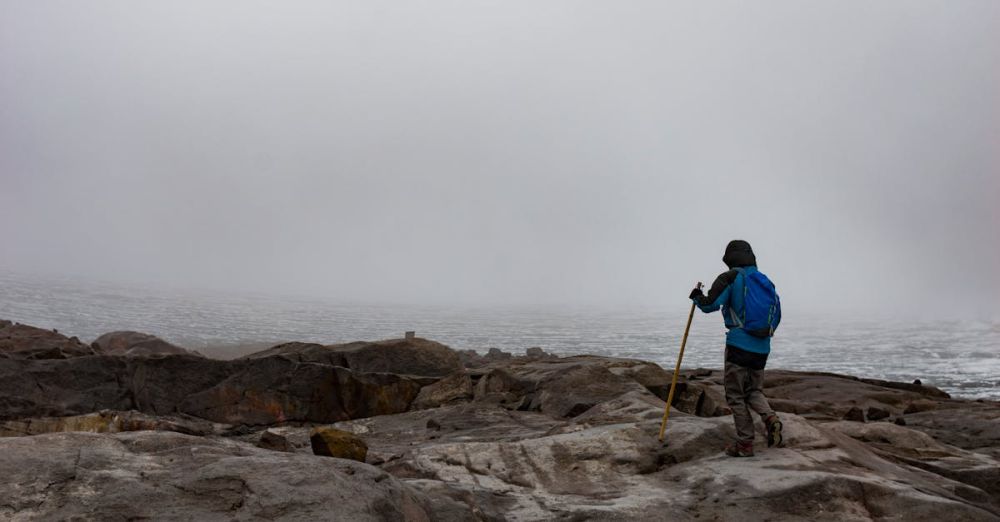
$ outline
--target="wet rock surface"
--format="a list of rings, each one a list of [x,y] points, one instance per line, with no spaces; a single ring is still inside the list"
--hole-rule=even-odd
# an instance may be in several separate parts
[[[218,361],[186,354],[88,355],[54,358],[0,357],[0,465],[0,500],[0,519],[186,519],[503,520],[744,520],[748,512],[762,520],[1000,520],[1000,402],[954,400],[933,387],[828,374],[769,370],[765,374],[765,390],[784,423],[785,447],[767,448],[760,420],[754,458],[731,459],[720,451],[735,435],[722,389],[722,372],[711,368],[682,371],[664,444],[657,437],[672,374],[652,363],[596,356],[556,357],[535,349],[520,357],[497,351],[483,355],[456,352],[423,338],[392,341],[338,345],[286,343],[238,360]],[[18,351],[50,353],[51,345],[73,341],[38,332],[38,348],[21,344]]]

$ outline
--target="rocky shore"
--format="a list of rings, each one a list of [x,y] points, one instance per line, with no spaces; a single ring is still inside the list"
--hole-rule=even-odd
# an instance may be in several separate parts
[[[958,400],[933,387],[830,374],[767,370],[765,389],[785,423],[786,447],[768,449],[759,435],[755,458],[725,458],[719,450],[734,434],[717,369],[683,370],[665,445],[656,438],[672,373],[648,362],[599,356],[554,357],[534,347],[520,357],[494,350],[483,356],[419,338],[331,345],[285,343],[234,360],[214,360],[139,332],[112,332],[89,344],[53,331],[0,320],[0,520],[444,520],[1000,520],[1000,402]]]

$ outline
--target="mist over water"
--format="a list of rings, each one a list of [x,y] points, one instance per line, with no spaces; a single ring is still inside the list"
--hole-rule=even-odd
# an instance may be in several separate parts
[[[541,347],[560,354],[592,353],[639,357],[672,367],[693,282],[714,280],[726,242],[739,237],[752,243],[761,270],[776,283],[785,310],[770,366],[930,382],[963,396],[996,395],[1000,277],[1000,154],[1000,1],[702,2],[552,0],[545,2],[160,2],[0,1],[0,272],[45,274],[46,279],[6,275],[0,283],[0,317],[51,327],[88,339],[122,327],[147,331],[191,348],[291,340],[332,342],[390,337],[411,329],[460,349]],[[721,366],[722,320],[698,315],[686,365]],[[138,289],[126,285],[194,288],[193,293]],[[276,297],[285,293],[324,296],[320,299]]]
[[[333,343],[401,337],[406,329],[458,349],[471,349],[481,352],[493,347],[520,354],[533,345],[559,355],[594,354],[644,359],[671,369],[675,363],[687,313],[686,307],[474,307],[395,305],[347,305],[316,299],[266,295],[171,292],[139,287],[42,278],[0,271],[0,317],[73,335],[87,342],[108,331],[130,329],[155,334],[169,341],[214,356],[236,356],[282,341],[307,341]],[[788,309],[773,343],[768,368],[819,371],[908,382],[918,378],[958,397],[1000,399],[1000,323],[979,321],[908,321],[847,318],[823,314],[799,314]],[[719,315],[696,313],[682,366],[720,368],[723,361],[724,330]]]

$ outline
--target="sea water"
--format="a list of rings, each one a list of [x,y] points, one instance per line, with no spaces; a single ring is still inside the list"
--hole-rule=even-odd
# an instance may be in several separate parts
[[[399,337],[407,330],[454,347],[484,352],[493,347],[516,353],[535,346],[559,355],[594,354],[634,358],[655,362],[670,370],[675,364],[687,315],[684,305],[671,309],[632,307],[546,308],[344,304],[329,300],[268,295],[229,295],[157,290],[66,279],[43,278],[0,271],[0,318],[57,330],[88,342],[111,330],[135,330],[150,333],[176,344],[216,355],[219,347],[230,346],[225,355],[240,355],[232,347],[251,344],[256,348],[283,341],[311,341],[325,344]],[[925,384],[937,386],[957,397],[1000,399],[1000,323],[969,321],[895,322],[796,314],[794,310],[784,310],[783,321],[773,342],[768,368],[830,372],[907,382],[919,379]],[[724,329],[719,315],[696,312],[682,366],[720,368],[723,361]]]

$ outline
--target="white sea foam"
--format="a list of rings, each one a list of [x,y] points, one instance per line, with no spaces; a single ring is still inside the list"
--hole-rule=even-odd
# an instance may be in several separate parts
[[[185,294],[63,280],[52,280],[0,272],[0,317],[52,329],[90,341],[106,331],[132,329],[151,333],[186,347],[201,349],[212,346],[296,340],[329,343],[397,337],[409,329],[458,349],[486,350],[491,347],[517,352],[536,345],[556,354],[603,354],[654,361],[669,369],[674,365],[686,316],[686,310],[624,309],[580,309],[576,310],[345,305],[310,299],[268,296],[229,296]],[[1000,399],[1000,327],[997,323],[949,321],[914,323],[847,320],[821,316],[799,316],[787,309],[774,343],[768,367],[839,373],[908,382],[918,378],[960,397]],[[721,367],[724,330],[719,316],[697,313],[683,364],[687,367]]]

